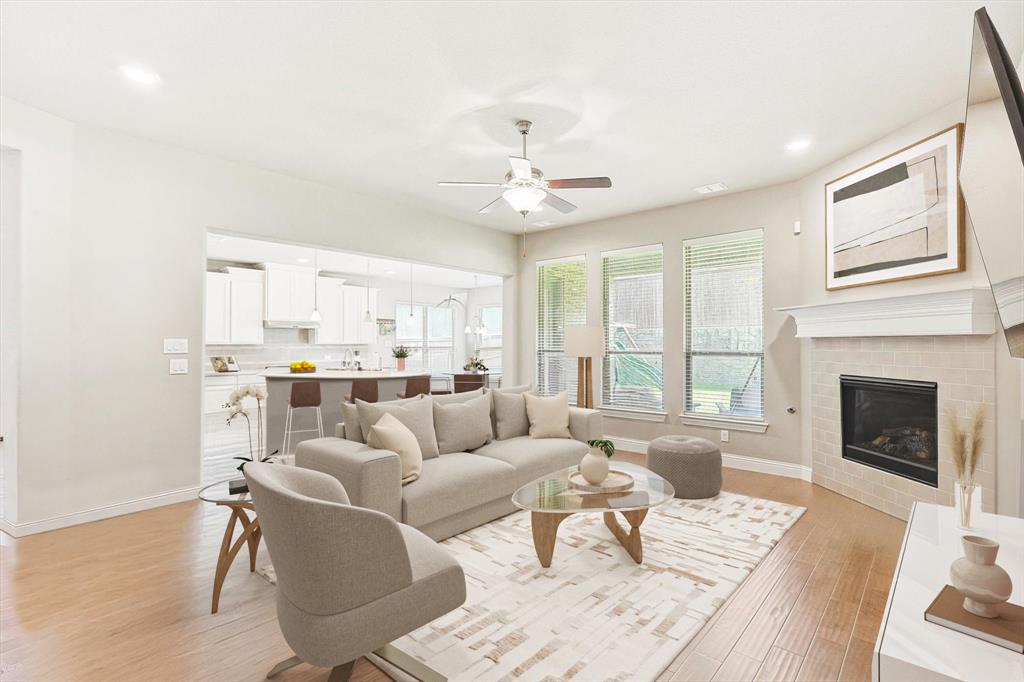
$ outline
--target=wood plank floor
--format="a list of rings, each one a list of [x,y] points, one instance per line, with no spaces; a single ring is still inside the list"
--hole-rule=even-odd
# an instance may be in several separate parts
[[[262,578],[249,573],[245,560],[235,561],[225,583],[218,615],[209,614],[213,572],[228,511],[195,501],[15,540],[0,533],[0,681],[143,680],[260,680],[275,663],[292,655],[277,626],[273,590]],[[803,481],[726,469],[726,490],[802,505],[807,512],[663,674],[662,680],[869,680],[871,653],[904,528],[903,522]],[[275,678],[281,682],[325,681],[329,671],[303,664]],[[363,658],[353,676],[360,682],[385,682],[388,677]],[[642,463],[642,456],[619,452],[620,459]],[[261,546],[257,566],[270,562]]]

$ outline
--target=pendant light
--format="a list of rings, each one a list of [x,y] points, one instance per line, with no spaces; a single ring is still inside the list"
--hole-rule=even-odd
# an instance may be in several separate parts
[[[413,296],[413,265],[410,261],[409,268],[409,317],[408,315],[410,321],[414,319],[413,304],[412,306]]]
[[[480,335],[484,334],[488,331],[478,316],[474,316],[471,322],[469,319],[463,332],[467,335],[473,334]],[[478,286],[478,276],[474,274],[474,291]]]
[[[366,308],[363,321],[365,323],[373,323],[373,318],[371,314],[369,305],[370,295],[369,293],[370,289],[370,260],[368,257],[367,260],[366,271],[367,275],[366,298]]]
[[[314,307],[310,317],[310,321],[318,324],[322,321],[322,317],[318,309],[318,281],[319,277],[318,260],[318,250],[314,249]]]

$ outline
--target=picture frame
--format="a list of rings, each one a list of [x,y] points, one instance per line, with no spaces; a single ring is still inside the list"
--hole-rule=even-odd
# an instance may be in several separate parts
[[[965,271],[965,217],[964,202],[957,179],[963,124],[956,124],[841,176],[825,184],[825,284],[828,291]]]
[[[210,362],[215,372],[220,373],[238,372],[239,368],[234,356],[210,356]]]

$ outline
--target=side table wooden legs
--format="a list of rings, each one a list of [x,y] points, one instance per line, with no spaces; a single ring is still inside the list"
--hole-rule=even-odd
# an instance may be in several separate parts
[[[227,573],[235,557],[244,545],[248,545],[250,572],[255,572],[256,557],[261,536],[260,526],[251,502],[241,502],[239,503],[217,503],[223,506],[229,506],[232,511],[222,541],[215,574],[212,601],[211,613],[217,613],[221,589]],[[242,528],[240,536],[232,542],[236,523],[240,523]],[[252,518],[246,513],[246,509],[253,513]]]

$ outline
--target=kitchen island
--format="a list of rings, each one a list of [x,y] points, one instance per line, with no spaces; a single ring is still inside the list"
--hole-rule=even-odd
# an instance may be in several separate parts
[[[319,368],[313,373],[290,373],[288,369],[272,369],[263,373],[267,387],[267,453],[282,449],[287,408],[292,384],[299,381],[320,380],[321,394],[321,410],[325,436],[335,436],[335,424],[342,421],[340,406],[346,395],[350,394],[353,379],[376,379],[378,383],[379,401],[395,400],[397,393],[405,389],[406,380],[411,377],[431,375],[428,371],[369,370],[360,371],[325,368]],[[293,413],[290,449],[294,452],[295,445],[302,440],[318,437],[315,411],[311,409],[298,409]]]

